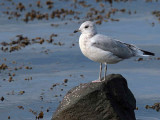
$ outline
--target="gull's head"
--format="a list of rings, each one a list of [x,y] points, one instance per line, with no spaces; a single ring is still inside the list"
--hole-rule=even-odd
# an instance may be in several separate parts
[[[79,31],[83,34],[95,35],[97,32],[96,33],[96,28],[94,23],[90,21],[85,21],[85,22],[81,24],[80,29],[79,27],[78,31],[74,31],[77,32]]]

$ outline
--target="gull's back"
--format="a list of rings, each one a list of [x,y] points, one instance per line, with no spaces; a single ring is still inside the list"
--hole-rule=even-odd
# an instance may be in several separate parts
[[[117,40],[104,35],[98,34],[94,35],[91,39],[90,37],[91,44],[93,47],[98,48],[104,51],[108,51],[112,53],[114,53],[112,54],[120,58],[125,59],[135,56],[136,56],[137,52],[137,48],[135,46],[131,45],[130,44],[130,48],[127,44],[123,43],[122,42]]]

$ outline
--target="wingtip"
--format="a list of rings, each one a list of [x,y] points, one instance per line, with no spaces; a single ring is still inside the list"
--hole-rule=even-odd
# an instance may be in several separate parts
[[[155,56],[155,53],[149,52],[144,50],[140,50],[144,53],[142,54],[145,55]]]

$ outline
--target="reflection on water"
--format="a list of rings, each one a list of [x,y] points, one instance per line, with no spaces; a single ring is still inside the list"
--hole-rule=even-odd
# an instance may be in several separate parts
[[[65,46],[57,46],[50,44],[37,45],[37,44],[28,46],[19,51],[8,53],[0,52],[1,55],[0,62],[9,65],[9,70],[1,71],[0,76],[0,98],[1,96],[5,97],[4,102],[0,101],[0,118],[6,120],[9,115],[12,119],[21,120],[28,120],[36,118],[32,111],[38,112],[43,111],[45,120],[49,120],[56,109],[60,101],[69,89],[81,83],[89,82],[98,78],[99,67],[99,63],[92,62],[83,56],[79,49],[78,42],[79,34],[72,35],[73,31],[79,27],[76,21],[70,22],[66,25],[60,25],[58,28],[50,27],[51,21],[45,22],[35,22],[27,24],[21,22],[11,21],[11,23],[2,20],[6,18],[0,18],[0,21],[4,21],[0,23],[0,42],[12,39],[18,34],[22,34],[31,38],[39,36],[46,38],[53,33],[59,34],[55,41],[65,42]],[[138,111],[136,111],[137,120],[156,120],[160,119],[159,113],[153,110],[146,110],[144,105],[148,104],[151,105],[158,101],[160,97],[159,93],[160,89],[159,87],[160,83],[160,69],[159,67],[160,61],[153,58],[151,61],[148,57],[145,61],[135,61],[136,57],[132,59],[126,60],[114,65],[108,65],[108,74],[115,73],[121,74],[127,79],[129,87],[134,94],[137,100]],[[149,12],[151,10],[157,8],[159,3],[148,4],[140,2],[144,7],[138,6],[133,1],[133,5],[128,3],[122,5],[126,7],[126,5],[132,9],[136,7],[140,10],[137,14],[129,17],[126,15],[117,14],[117,18],[121,18],[119,22],[108,22],[104,23],[97,28],[100,33],[109,35],[117,38],[125,42],[135,44],[144,49],[156,53],[156,57],[160,57],[160,37],[159,33],[160,29],[159,24]],[[15,75],[12,82],[8,82],[9,77],[9,73],[15,73]],[[31,70],[25,69],[26,65],[33,68]],[[157,24],[153,27],[150,25],[153,21]],[[24,95],[19,95],[20,91],[25,91]],[[24,110],[18,108],[17,106],[23,106]],[[68,79],[68,83],[64,83],[64,79]],[[122,7],[118,4],[113,4],[117,7]],[[22,69],[14,70],[16,68],[22,67]],[[15,65],[12,61],[16,61]],[[70,46],[75,43],[75,46]],[[32,80],[27,78],[32,77]],[[60,21],[56,21],[58,24]],[[49,49],[47,53],[45,51]]]

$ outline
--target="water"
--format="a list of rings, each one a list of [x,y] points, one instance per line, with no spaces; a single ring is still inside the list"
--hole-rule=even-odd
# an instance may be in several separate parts
[[[0,42],[14,40],[16,35],[21,34],[30,38],[41,37],[48,39],[50,34],[54,33],[58,34],[58,37],[54,38],[55,42],[61,42],[66,45],[61,46],[45,43],[41,45],[39,44],[32,44],[18,51],[12,52],[12,53],[0,51],[1,56],[0,60],[0,64],[4,63],[8,65],[11,70],[0,71],[0,97],[3,96],[5,101],[0,101],[0,118],[3,120],[7,120],[9,115],[11,119],[18,120],[34,120],[41,110],[44,114],[44,120],[50,120],[59,103],[68,90],[75,86],[79,85],[81,83],[89,82],[98,78],[99,67],[99,63],[92,62],[83,56],[79,49],[78,42],[78,38],[80,34],[72,34],[74,30],[78,28],[80,24],[76,20],[70,21],[66,19],[62,21],[54,20],[45,21],[45,20],[40,21],[36,20],[27,24],[19,20],[8,20],[6,15],[0,13]],[[137,120],[159,120],[160,118],[159,112],[152,110],[146,110],[144,105],[151,105],[159,101],[160,97],[159,93],[160,89],[159,87],[160,81],[160,69],[159,67],[160,61],[153,59],[160,56],[160,37],[159,33],[160,29],[159,23],[156,18],[150,12],[154,10],[159,10],[159,2],[146,3],[143,1],[132,1],[134,2],[120,3],[113,3],[113,7],[120,8],[124,7],[137,12],[137,14],[130,15],[119,13],[113,16],[121,20],[118,22],[105,22],[101,25],[97,26],[99,33],[105,34],[121,40],[125,42],[135,44],[141,48],[156,53],[156,56],[151,60],[147,57],[145,61],[135,61],[137,58],[126,60],[114,65],[108,65],[108,74],[115,73],[121,74],[127,79],[129,87],[135,96],[139,110],[135,111]],[[8,73],[17,74],[13,77],[14,81],[8,82],[9,77]],[[67,8],[68,4],[68,1],[66,5],[58,3],[57,2],[55,7],[62,7]],[[51,27],[52,22],[60,24],[59,27]],[[15,71],[14,68],[22,66],[22,69]],[[31,70],[25,69],[26,65],[33,68]],[[26,91],[23,95],[18,94],[21,91]],[[0,10],[4,10],[5,6],[0,6]],[[85,9],[82,10],[82,18],[85,13]],[[51,86],[56,83],[61,84],[54,87]],[[24,80],[25,78],[29,78],[32,77],[32,80]],[[155,26],[153,28],[151,22],[155,22]],[[64,83],[64,79],[68,79],[68,83]],[[38,112],[35,116],[31,111]],[[24,110],[17,107],[18,106],[23,106]],[[11,63],[16,60],[16,64]],[[63,24],[68,21],[67,25]],[[96,3],[92,3],[93,7]],[[108,3],[107,7],[111,7]],[[75,47],[71,45],[75,43]],[[20,1],[14,0],[18,3]],[[27,1],[26,4],[30,4]],[[42,12],[45,9],[41,9]],[[46,55],[46,50],[48,51]],[[6,61],[3,59],[6,58]],[[45,10],[45,12],[49,10]]]

